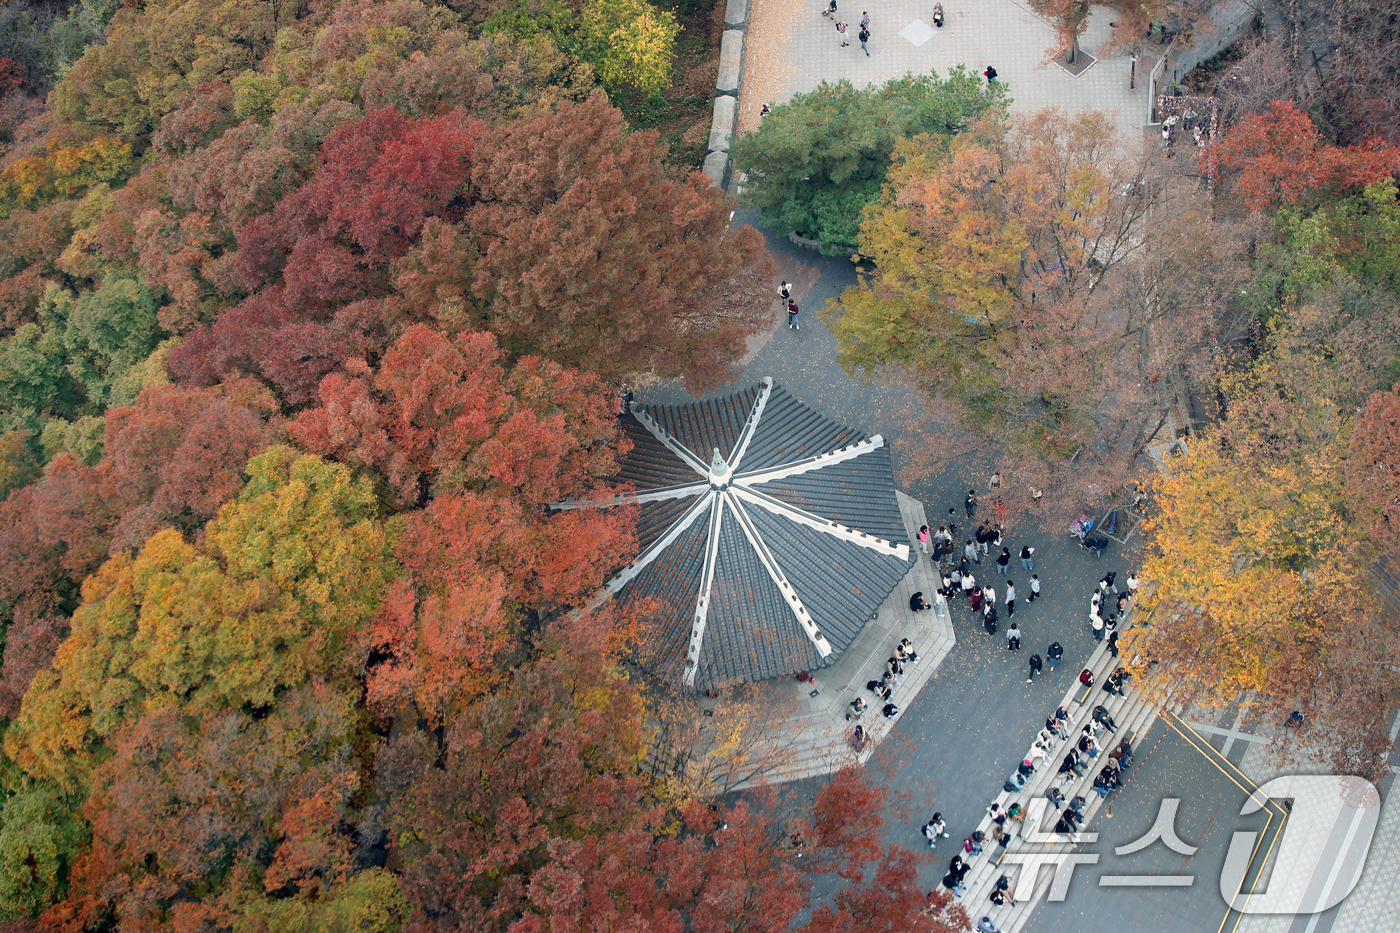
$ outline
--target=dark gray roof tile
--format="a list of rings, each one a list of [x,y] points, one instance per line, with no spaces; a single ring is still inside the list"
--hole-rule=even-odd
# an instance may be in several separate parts
[[[754,489],[806,511],[896,544],[911,544],[896,498],[890,494],[891,456],[887,446],[881,446],[854,458],[816,470],[754,485]]]
[[[713,448],[718,447],[726,458],[730,457],[762,387],[761,385],[747,388],[734,395],[715,399],[707,399],[682,405],[662,406],[639,406],[664,429],[695,455],[700,462],[708,465],[711,461]]]

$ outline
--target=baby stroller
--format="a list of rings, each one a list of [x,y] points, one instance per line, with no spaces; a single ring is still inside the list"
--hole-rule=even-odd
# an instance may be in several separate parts
[[[1081,548],[1093,552],[1097,558],[1101,556],[1108,543],[1108,537],[1093,533],[1094,521],[1085,514],[1081,514],[1071,527],[1071,532],[1077,539]]]

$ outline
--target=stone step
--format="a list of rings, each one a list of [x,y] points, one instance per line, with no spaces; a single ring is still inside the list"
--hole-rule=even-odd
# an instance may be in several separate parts
[[[1012,802],[1019,802],[1027,809],[1031,800],[1044,797],[1051,785],[1060,786],[1067,800],[1079,794],[1086,797],[1086,815],[1099,796],[1091,789],[1098,767],[1092,767],[1067,785],[1059,783],[1057,769],[1069,739],[1057,744],[1048,764],[1043,763],[1019,795],[1002,791],[996,801],[1006,808]],[[1111,750],[1124,736],[1131,735],[1143,719],[1155,713],[1139,692],[1130,688],[1126,697],[1112,697],[1095,688],[1108,702],[1104,702],[1119,728],[1112,734],[1102,733],[1100,737],[1103,748]],[[989,850],[979,859],[983,860],[969,874],[964,902],[991,907],[986,898],[1000,872],[997,855],[1004,850]],[[1093,704],[1086,703],[1071,711],[1071,737],[1076,741],[1080,730],[1092,715]],[[1022,836],[1026,828],[1022,824],[1010,844],[1013,850],[1021,850],[1027,845]],[[991,818],[985,816],[978,827],[990,836]],[[1053,807],[1049,807],[1047,813],[1054,813]]]
[[[1017,901],[999,908],[991,904],[988,898],[996,878],[1003,874],[999,865],[993,865],[978,873],[976,890],[970,883],[964,901],[974,922],[979,916],[990,915],[1004,933],[1015,933],[1023,927],[1047,893],[1053,880],[1053,872],[1042,870],[1032,897],[1024,901]],[[1120,728],[1111,736],[1113,746],[1126,736],[1134,743],[1135,755],[1140,754],[1139,745],[1154,723],[1159,712],[1143,697],[1130,692],[1121,710],[1111,710]],[[1064,790],[1067,799],[1079,794],[1086,798],[1084,826],[1091,825],[1098,812],[1108,802],[1092,790],[1092,780],[1098,769],[1092,769]],[[1075,843],[1026,843],[1022,832],[1011,842],[1015,851],[1026,851],[1033,846],[1061,851],[1067,854],[1075,849]],[[1048,822],[1056,811],[1047,804],[1044,819]],[[1130,770],[1129,780],[1136,775]],[[1044,831],[1044,826],[1032,829]],[[1112,747],[1105,740],[1105,748]]]
[[[1033,896],[1025,901],[1013,904],[1002,919],[998,920],[998,926],[1005,933],[1018,933],[1030,920],[1039,904],[1046,897],[1053,878],[1053,873],[1045,872],[1046,877],[1038,882]],[[1145,738],[1155,722],[1158,714],[1156,708],[1148,707],[1146,715],[1138,716],[1133,730],[1122,730],[1122,734],[1133,734],[1136,741]],[[1085,826],[1091,825],[1099,810],[1110,802],[1112,795],[1106,800],[1101,800],[1095,792],[1091,796],[1085,795],[1088,802],[1085,808]],[[1067,853],[1073,849],[1073,845],[1067,845],[1063,847]]]
[[[1076,681],[1057,704],[1065,707],[1069,714],[1069,722],[1066,727],[1067,739],[1057,743],[1058,757],[1053,755],[1042,761],[1026,787],[1017,792],[999,790],[993,800],[1004,808],[1019,800],[1030,800],[1044,792],[1056,778],[1056,772],[1067,742],[1077,737],[1084,724],[1091,718],[1093,707],[1101,703],[1107,707],[1121,728],[1125,728],[1124,717],[1119,713],[1137,692],[1130,690],[1126,698],[1114,697],[1103,692],[1100,685],[1119,661],[1109,653],[1106,641],[1099,644],[1085,665],[1094,675],[1097,684],[1087,688]],[[990,908],[986,897],[999,872],[994,864],[1001,849],[987,845],[982,854],[973,860],[975,865],[967,880],[967,893],[963,900],[965,905],[978,904]],[[985,815],[974,828],[982,830],[989,838],[992,820]],[[1086,790],[1091,786],[1094,772],[1086,771],[1086,776],[1080,780]],[[1007,776],[1014,772],[1019,761],[1009,764]],[[1024,757],[1030,757],[1029,743]],[[1075,794],[1066,792],[1067,799]],[[1017,839],[1013,839],[1011,845],[1017,845]]]

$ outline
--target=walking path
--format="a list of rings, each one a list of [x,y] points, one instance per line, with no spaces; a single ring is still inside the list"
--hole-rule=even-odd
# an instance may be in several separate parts
[[[870,11],[872,36],[867,57],[853,38],[850,46],[842,48],[832,20],[820,15],[822,0],[753,0],[749,17],[738,125],[739,135],[756,128],[763,102],[782,102],[823,82],[847,78],[858,86],[881,83],[909,72],[924,73],[933,68],[942,77],[960,63],[979,75],[991,64],[1011,90],[1013,113],[1031,113],[1052,105],[1075,113],[1090,109],[1115,113],[1122,132],[1131,136],[1149,120],[1146,74],[1156,60],[1146,56],[1138,62],[1136,88],[1129,89],[1130,57],[1103,51],[1112,36],[1110,9],[1096,6],[1080,46],[1097,60],[1076,77],[1055,63],[1047,63],[1047,52],[1054,44],[1054,28],[1027,7],[1009,0],[953,0],[944,4],[945,27],[935,30],[930,19],[934,0],[895,0],[876,4],[870,0],[840,0],[838,18],[847,22],[854,38],[863,11]]]

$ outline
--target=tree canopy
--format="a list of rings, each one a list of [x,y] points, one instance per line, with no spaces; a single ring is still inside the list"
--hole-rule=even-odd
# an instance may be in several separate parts
[[[1003,84],[984,82],[960,65],[942,79],[935,73],[903,76],[880,85],[858,88],[846,79],[821,85],[774,107],[757,130],[734,141],[732,153],[736,170],[746,174],[745,197],[779,234],[795,233],[818,242],[827,255],[849,254],[856,250],[862,210],[877,199],[899,141],[927,134],[947,138],[964,131],[985,115],[1002,111],[1011,103]]]

